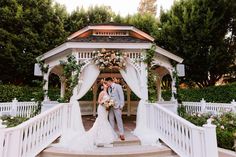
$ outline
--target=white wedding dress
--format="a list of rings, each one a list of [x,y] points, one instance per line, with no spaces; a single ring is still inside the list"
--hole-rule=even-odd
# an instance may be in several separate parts
[[[100,104],[98,106],[97,112],[98,116],[95,121],[91,129],[84,133],[72,134],[74,133],[72,133],[66,137],[66,140],[63,139],[57,144],[52,145],[52,146],[66,149],[70,151],[84,152],[89,151],[95,150],[97,146],[103,145],[105,146],[113,143],[113,142],[117,137],[117,135],[110,124],[108,120],[108,112],[104,106]],[[110,98],[108,94],[107,93],[102,97],[102,102],[104,102]]]

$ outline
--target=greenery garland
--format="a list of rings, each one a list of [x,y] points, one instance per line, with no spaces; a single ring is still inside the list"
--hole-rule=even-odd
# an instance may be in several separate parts
[[[152,102],[156,102],[157,100],[157,91],[156,87],[157,77],[156,73],[155,73],[151,70],[152,66],[151,68],[152,63],[154,60],[155,53],[156,47],[156,46],[157,45],[153,44],[150,49],[147,50],[146,53],[145,57],[143,61],[143,62],[147,64],[148,76],[148,93],[149,101]]]
[[[110,69],[125,69],[126,65],[125,60],[127,58],[127,54],[126,53],[122,54],[120,51],[110,50],[103,49],[101,50],[93,51],[93,60],[95,64],[96,65],[98,66],[100,70],[102,70],[106,68],[106,67]]]
[[[38,91],[33,93],[34,97],[34,100],[38,105],[36,109],[32,114],[31,117],[32,117],[40,113],[42,105],[42,101],[43,101],[45,95],[47,95],[48,91],[43,89],[43,87],[47,82],[48,81],[43,78],[42,81],[34,80],[35,83],[40,85],[41,86],[42,86],[41,90]],[[44,61],[42,61],[40,57],[39,59],[38,57],[37,62],[39,65],[41,72],[44,74],[48,73],[49,67],[49,65],[45,65]]]
[[[65,97],[59,100],[60,101],[62,102],[69,101],[69,98],[72,96],[73,90],[78,83],[78,79],[81,71],[81,69],[84,64],[84,63],[79,62],[77,63],[76,57],[72,55],[68,55],[67,57],[67,61],[60,61],[60,65],[62,65],[63,69],[63,76],[65,77],[66,81],[67,91],[68,91],[65,96]]]

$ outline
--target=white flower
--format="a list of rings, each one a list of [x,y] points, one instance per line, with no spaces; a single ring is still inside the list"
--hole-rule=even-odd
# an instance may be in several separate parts
[[[224,129],[224,126],[222,124],[220,128],[223,129]]]

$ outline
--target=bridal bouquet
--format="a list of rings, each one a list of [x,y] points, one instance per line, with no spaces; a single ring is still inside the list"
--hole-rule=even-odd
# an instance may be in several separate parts
[[[106,107],[107,112],[108,111],[109,111],[111,107],[113,107],[115,103],[114,104],[114,100],[110,99],[106,101],[102,104]]]

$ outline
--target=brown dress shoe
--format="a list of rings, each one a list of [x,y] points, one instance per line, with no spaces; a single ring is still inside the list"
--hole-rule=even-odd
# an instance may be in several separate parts
[[[123,142],[125,139],[124,135],[120,135],[120,138]]]

